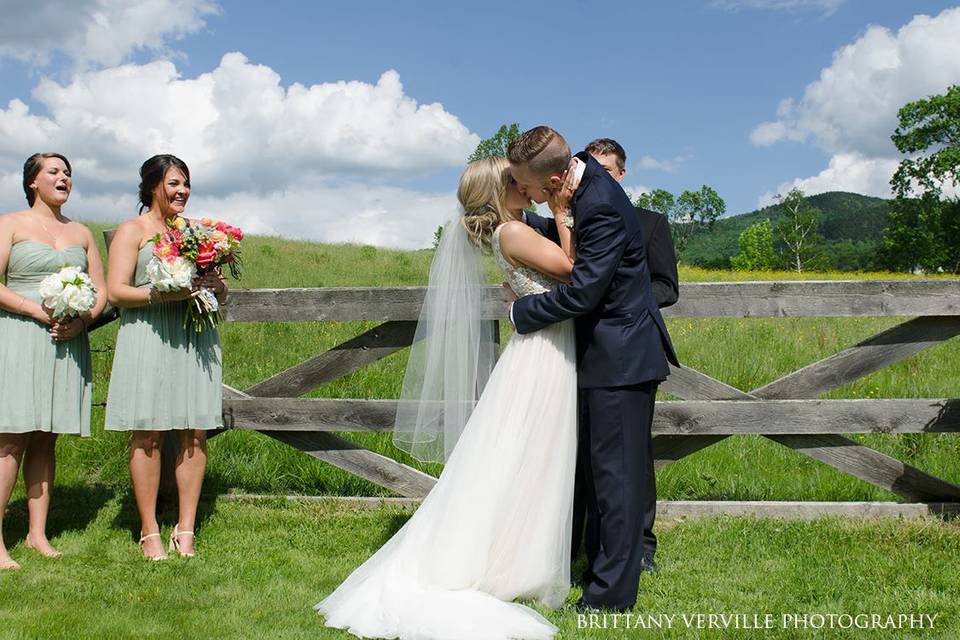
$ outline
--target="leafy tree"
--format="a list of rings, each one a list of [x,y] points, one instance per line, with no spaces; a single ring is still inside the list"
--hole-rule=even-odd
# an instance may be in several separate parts
[[[902,160],[890,183],[896,197],[891,206],[879,258],[881,263],[888,268],[899,270],[948,271],[960,274],[960,198],[943,195],[943,187],[951,185],[956,187],[960,179],[960,85],[953,85],[942,95],[936,95],[904,105],[898,112],[899,124],[891,138],[901,153],[913,155]]]
[[[641,194],[635,198],[634,203],[635,206],[655,211],[664,215],[671,220],[675,206],[675,197],[671,192],[661,189],[654,189],[653,191]]]
[[[671,192],[661,189],[656,189],[651,192],[642,194],[635,199],[634,205],[660,212],[668,218],[678,258],[682,257],[691,237],[701,231],[712,228],[716,222],[726,210],[725,202],[712,187],[703,184],[699,191],[685,191],[676,199]]]
[[[786,247],[789,268],[799,273],[805,270],[809,270],[824,266],[825,258],[822,251],[822,237],[820,233],[821,212],[809,203],[800,189],[794,187],[786,196],[778,195],[777,201],[785,216],[778,224],[776,228],[777,237]]]
[[[774,247],[773,227],[769,218],[748,226],[739,236],[739,243],[740,253],[730,259],[733,269],[747,271],[756,271],[771,270],[776,267],[778,260]]]
[[[519,123],[514,123],[510,125],[502,125],[492,137],[482,140],[478,145],[474,152],[468,157],[468,162],[472,162],[483,158],[492,157],[506,157],[509,144],[520,135]]]
[[[699,191],[684,191],[677,199],[671,226],[672,234],[678,255],[682,255],[693,235],[704,230],[711,229],[719,218],[726,210],[726,204],[714,189],[703,184]]]
[[[902,160],[891,181],[894,192],[898,198],[907,197],[916,192],[923,196],[932,195],[939,196],[945,184],[957,185],[960,180],[960,85],[952,85],[944,95],[936,95],[904,105],[898,112],[899,125],[891,137],[898,150],[903,154],[930,153]]]
[[[439,246],[442,236],[444,227],[440,224],[435,231],[433,241],[433,249],[436,250]]]

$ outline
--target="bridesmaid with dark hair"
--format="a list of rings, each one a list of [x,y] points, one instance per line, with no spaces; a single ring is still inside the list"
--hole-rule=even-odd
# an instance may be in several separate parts
[[[28,158],[23,167],[23,187],[29,208],[0,216],[0,270],[7,283],[0,286],[0,389],[3,395],[0,404],[0,569],[17,569],[20,565],[11,558],[2,539],[2,519],[22,462],[29,517],[25,546],[51,558],[61,554],[47,539],[46,525],[55,473],[55,445],[58,434],[89,435],[92,379],[90,354],[86,329],[106,306],[106,289],[99,251],[89,228],[65,217],[60,210],[69,198],[72,186],[71,166],[66,157],[57,153],[37,153]],[[78,266],[89,274],[97,291],[95,307],[83,317],[54,321],[50,309],[42,306],[38,288],[42,279],[66,266]]]
[[[177,438],[176,478],[180,515],[170,537],[170,551],[189,557],[194,555],[194,526],[206,463],[206,431],[222,427],[222,366],[219,334],[215,328],[199,332],[184,325],[189,302],[200,286],[211,290],[221,299],[227,291],[223,277],[213,272],[194,280],[194,288],[164,293],[151,287],[147,273],[156,234],[165,232],[182,217],[190,194],[190,174],[186,163],[174,156],[165,154],[151,157],[140,167],[140,215],[120,224],[110,245],[107,289],[110,302],[121,310],[121,320],[117,338],[105,417],[105,429],[131,432],[129,463],[133,490],[141,522],[140,544],[145,557],[156,561],[166,558],[156,514],[156,505],[160,479],[162,442],[166,435]]]

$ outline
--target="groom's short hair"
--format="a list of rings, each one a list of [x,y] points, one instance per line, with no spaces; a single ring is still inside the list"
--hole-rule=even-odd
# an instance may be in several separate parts
[[[553,174],[562,174],[567,168],[571,159],[571,152],[568,144],[560,134],[548,126],[538,126],[525,132],[510,143],[507,155],[509,162],[519,165],[527,165],[529,171],[535,175],[542,176]]]
[[[592,155],[599,156],[607,155],[611,154],[615,156],[617,168],[621,171],[625,171],[626,154],[624,148],[616,141],[610,138],[599,138],[592,141],[586,146],[585,151]]]

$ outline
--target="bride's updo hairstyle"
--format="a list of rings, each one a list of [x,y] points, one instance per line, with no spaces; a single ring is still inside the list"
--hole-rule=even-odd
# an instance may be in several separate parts
[[[472,244],[484,250],[490,250],[492,234],[500,224],[509,220],[509,215],[505,207],[505,193],[509,170],[509,163],[506,158],[492,157],[478,160],[469,164],[460,179],[457,196],[464,211],[461,221]]]

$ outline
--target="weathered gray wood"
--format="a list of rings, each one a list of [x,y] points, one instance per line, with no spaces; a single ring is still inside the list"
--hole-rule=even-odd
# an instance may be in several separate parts
[[[928,316],[913,319],[889,329],[834,355],[807,366],[755,390],[752,394],[764,398],[813,398],[888,366],[960,334],[960,316]]]
[[[678,304],[664,310],[664,315],[670,317],[800,317],[960,315],[960,288],[955,280],[940,279],[912,280],[833,281],[780,281],[717,283],[682,283]]]
[[[674,396],[687,400],[755,400],[757,399],[740,390],[690,367],[677,367],[670,365],[671,373],[667,380],[660,384],[660,389]],[[652,443],[655,469],[659,469],[719,442],[727,437],[722,435],[689,435],[683,436],[662,434],[653,436]]]
[[[948,432],[960,431],[960,400],[892,399],[878,400],[856,399],[850,400],[691,401],[658,403],[652,429],[653,433],[713,435],[760,434],[769,436],[782,434],[895,433]]]
[[[754,396],[690,367],[677,367],[670,364],[670,376],[658,386],[660,390],[685,400],[755,400]]]
[[[667,317],[796,317],[960,315],[960,288],[955,280],[931,280],[821,281],[790,281],[711,283],[682,283],[680,302],[664,311]],[[225,308],[226,317],[232,321],[417,320],[425,291],[422,287],[405,288],[335,288],[231,290]],[[497,285],[485,288],[484,318],[504,319],[507,312],[503,289]]]
[[[924,472],[891,457],[850,440],[836,435],[777,435],[770,438],[803,454],[823,462],[840,470],[913,501],[933,502],[938,501],[960,501],[960,487]]]
[[[292,432],[260,431],[264,434],[303,451],[308,454],[405,497],[423,497],[427,495],[436,482],[436,478],[367,449],[350,441],[329,433],[315,432]]]
[[[396,416],[397,400],[387,400],[272,398],[230,399],[224,398],[224,423],[228,428],[237,429],[288,431],[365,432],[382,432],[392,430]]]
[[[246,393],[253,396],[296,397],[308,392],[328,382],[353,372],[367,365],[394,353],[410,345],[413,341],[417,323],[410,321],[395,321],[382,324],[309,360],[276,375],[247,389]]]
[[[727,438],[727,435],[673,435],[661,434],[654,435],[652,439],[654,466],[658,470]]]
[[[308,454],[405,497],[425,497],[437,480],[429,475],[335,435],[318,431],[307,433],[264,430],[263,434],[303,451]],[[230,426],[230,404],[236,402],[249,402],[255,398],[232,387],[224,385],[225,426]]]
[[[675,401],[658,403],[652,429],[652,433],[673,435],[796,434],[876,433],[882,434],[960,431],[960,400],[895,399],[891,400],[781,400],[759,401]],[[253,398],[224,400],[225,423],[229,428],[287,431],[389,431],[393,428],[397,404],[395,400]]]
[[[960,514],[960,503],[828,502],[784,501],[668,501],[662,500],[657,502],[657,521],[678,521],[725,516],[806,520],[827,517],[836,517],[866,519],[889,518],[902,519],[923,519]],[[338,505],[352,509],[374,510],[383,509],[412,510],[419,506],[422,500],[414,498],[287,495],[239,494],[230,493],[223,497],[229,501],[249,501],[276,500],[279,496],[291,502]]]
[[[839,435],[800,436],[772,436],[771,439],[831,466],[910,500],[952,499],[960,489],[954,484],[944,481],[891,457]],[[723,399],[725,393],[735,399],[760,399],[759,395],[747,394],[695,370],[686,367],[678,371],[673,371],[668,382],[681,372],[670,392],[680,397],[703,399]],[[658,469],[723,440],[728,436],[675,436],[659,435],[653,437],[655,467]],[[809,366],[794,382],[815,384],[817,371]],[[877,335],[878,343],[897,341],[896,327],[888,331]],[[848,376],[834,376],[833,383],[839,386],[852,380],[856,368],[850,367]],[[896,349],[895,353],[901,358],[911,354],[905,349]],[[763,393],[776,393],[776,383],[771,383]],[[929,327],[932,325],[908,323],[912,327]],[[888,364],[894,361],[893,354],[889,354]],[[934,335],[932,329],[923,335]],[[887,333],[886,341],[880,337]],[[861,344],[871,343],[872,338]]]
[[[840,502],[714,501],[657,501],[657,521],[683,520],[724,516],[738,516],[795,520],[809,520],[831,516],[869,519],[880,518],[915,519],[960,513],[960,503],[907,504],[887,502]]]

